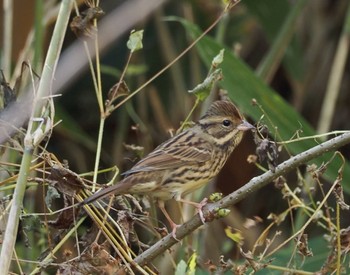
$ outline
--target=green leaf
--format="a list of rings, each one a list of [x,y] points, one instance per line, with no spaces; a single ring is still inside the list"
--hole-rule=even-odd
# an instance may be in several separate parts
[[[221,69],[216,69],[215,71],[209,74],[202,83],[198,84],[194,89],[188,91],[189,93],[193,93],[198,99],[202,101],[206,99],[210,93],[213,87],[216,82],[222,79],[222,73]]]
[[[251,68],[233,54],[227,49],[221,67],[224,78],[221,82],[222,87],[227,90],[230,98],[239,106],[242,111],[254,120],[258,121],[262,115],[261,111],[250,103],[254,99],[261,104],[267,115],[273,124],[272,125],[269,120],[263,121],[268,125],[269,129],[276,129],[279,135],[276,139],[283,140],[288,140],[295,136],[295,132],[299,132],[300,136],[311,136],[317,134],[311,126],[297,111],[276,92],[255,75]],[[213,57],[225,46],[218,43],[211,38],[207,36],[199,41],[196,45],[200,56],[203,62],[210,68]],[[317,145],[318,142],[310,139],[288,144],[288,148],[292,154],[297,154]],[[338,170],[341,165],[341,160],[337,157],[328,167],[325,176],[329,180],[334,181],[338,174]],[[189,35],[194,39],[202,32],[196,26],[182,19],[178,19],[184,26]],[[314,159],[313,163],[320,165],[331,158],[332,153],[326,153],[321,157]],[[346,182],[350,180],[350,167],[347,161],[343,175],[343,181]],[[344,190],[350,194],[350,185],[344,185]]]
[[[212,67],[215,68],[219,66],[223,61],[224,57],[224,49],[221,49],[218,55],[216,55],[213,59],[212,63]]]
[[[186,274],[187,265],[185,261],[183,260],[182,260],[177,264],[175,272],[175,275],[181,275]]]
[[[233,232],[232,228],[231,227],[227,227],[226,226],[225,231],[226,236],[236,243],[241,244],[242,244],[242,243],[244,239],[244,238],[240,231]]]
[[[143,38],[143,30],[139,30],[139,31],[132,30],[130,34],[129,39],[127,43],[127,47],[129,48],[132,53],[139,50],[143,48],[142,40]]]
[[[197,254],[195,251],[191,256],[189,260],[188,267],[187,275],[194,275],[196,271],[196,267],[197,261],[196,263],[197,258]]]

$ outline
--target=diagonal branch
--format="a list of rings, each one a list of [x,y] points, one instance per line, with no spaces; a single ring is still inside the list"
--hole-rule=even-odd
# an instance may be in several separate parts
[[[277,178],[291,171],[301,165],[306,163],[311,160],[316,158],[327,152],[336,150],[345,145],[350,143],[350,131],[316,146],[293,157],[285,161],[276,167],[275,172],[268,171],[262,175],[252,178],[249,182],[239,189],[228,195],[219,201],[214,203],[209,204],[204,207],[203,211],[206,221],[212,220],[218,208],[225,208],[235,204],[243,199],[255,191],[261,188]],[[154,258],[163,253],[177,242],[172,236],[172,234],[170,234],[160,240],[147,250],[134,259],[134,263],[140,265],[144,265],[151,262]],[[177,239],[181,240],[202,225],[199,215],[197,214],[190,220],[186,222],[176,230]]]

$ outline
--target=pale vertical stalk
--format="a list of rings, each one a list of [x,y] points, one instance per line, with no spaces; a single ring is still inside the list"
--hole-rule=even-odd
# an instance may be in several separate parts
[[[106,117],[104,104],[103,100],[102,89],[101,77],[100,62],[99,50],[98,35],[98,31],[96,34],[95,45],[96,65],[97,87],[97,92],[96,90],[97,95],[98,103],[100,111],[100,122],[98,138],[97,145],[95,161],[94,173],[93,178],[93,187],[92,191],[95,192],[95,189],[96,185],[99,166],[101,155],[103,137],[105,121]],[[94,24],[97,29],[97,21],[95,18],[94,23]]]
[[[4,0],[3,3],[3,36],[3,52],[1,68],[2,68],[6,79],[9,79],[11,72],[11,63],[12,47],[12,43],[13,21],[13,0]]]
[[[32,106],[33,108],[24,142],[24,150],[19,173],[13,197],[13,202],[8,219],[1,250],[0,261],[0,274],[9,274],[9,270],[14,249],[18,230],[19,219],[23,202],[24,195],[26,187],[28,174],[30,167],[35,147],[33,139],[33,132],[37,130],[38,123],[33,121],[33,118],[37,118],[40,117],[44,103],[43,97],[44,98],[50,95],[52,82],[54,73],[62,46],[65,33],[68,23],[73,0],[62,0],[60,10],[54,30],[46,58],[40,82]]]
[[[95,183],[97,182],[97,178],[100,160],[102,143],[103,139],[103,135],[105,122],[105,116],[102,116],[101,114],[99,129],[97,145],[96,152],[95,165],[94,169],[93,182],[94,183],[93,186],[92,192],[95,192]]]
[[[102,90],[101,85],[100,69],[99,62],[99,54],[96,48],[96,54],[97,74],[94,68],[93,61],[90,54],[88,45],[86,41],[84,41],[84,45],[88,60],[92,78],[96,95],[97,100],[100,112],[100,124],[99,129],[98,140],[96,150],[95,162],[93,178],[93,182],[92,191],[95,192],[95,190],[97,179],[99,163],[100,159],[102,142],[103,138],[103,133],[106,116],[105,117],[105,112],[103,102]],[[94,47],[98,46],[97,42]],[[96,39],[97,41],[97,36]]]
[[[335,111],[336,102],[339,94],[341,82],[349,50],[350,34],[350,4],[349,4],[344,25],[339,41],[336,51],[331,70],[329,81],[327,87],[326,94],[323,101],[320,117],[317,129],[318,133],[324,133],[329,131],[331,124]]]
[[[63,42],[69,19],[70,13],[72,6],[73,0],[62,0],[60,9],[50,44],[45,61],[37,93],[36,92],[35,99],[40,99],[33,103],[37,104],[35,107],[34,117],[39,116],[41,111],[43,104],[42,98],[49,96],[51,92],[52,83],[54,74]]]
[[[9,270],[10,266],[17,235],[19,222],[19,216],[21,211],[26,184],[31,162],[33,150],[25,149],[21,163],[21,167],[15,190],[13,196],[12,204],[8,218],[1,250],[0,263],[0,275],[9,274]]]

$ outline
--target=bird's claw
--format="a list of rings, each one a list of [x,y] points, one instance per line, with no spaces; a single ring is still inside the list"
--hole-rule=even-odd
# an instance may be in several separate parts
[[[208,200],[207,198],[204,198],[196,207],[198,213],[203,224],[205,224],[206,223],[203,211],[202,210],[203,207],[207,204]]]
[[[176,241],[180,242],[180,241],[176,236],[176,232],[178,227],[180,227],[180,225],[174,223],[171,227],[172,227],[172,236]]]

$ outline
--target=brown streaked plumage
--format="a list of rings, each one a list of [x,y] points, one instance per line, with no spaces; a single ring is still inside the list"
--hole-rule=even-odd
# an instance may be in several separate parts
[[[124,174],[126,177],[116,185],[110,186],[97,192],[83,201],[82,204],[87,204],[112,194],[142,194],[149,195],[161,201],[168,200],[172,198],[182,202],[182,196],[194,191],[202,186],[218,174],[229,156],[241,140],[244,132],[255,127],[246,122],[234,104],[228,101],[216,101],[210,107],[203,117],[192,127],[171,138],[163,143]]]

